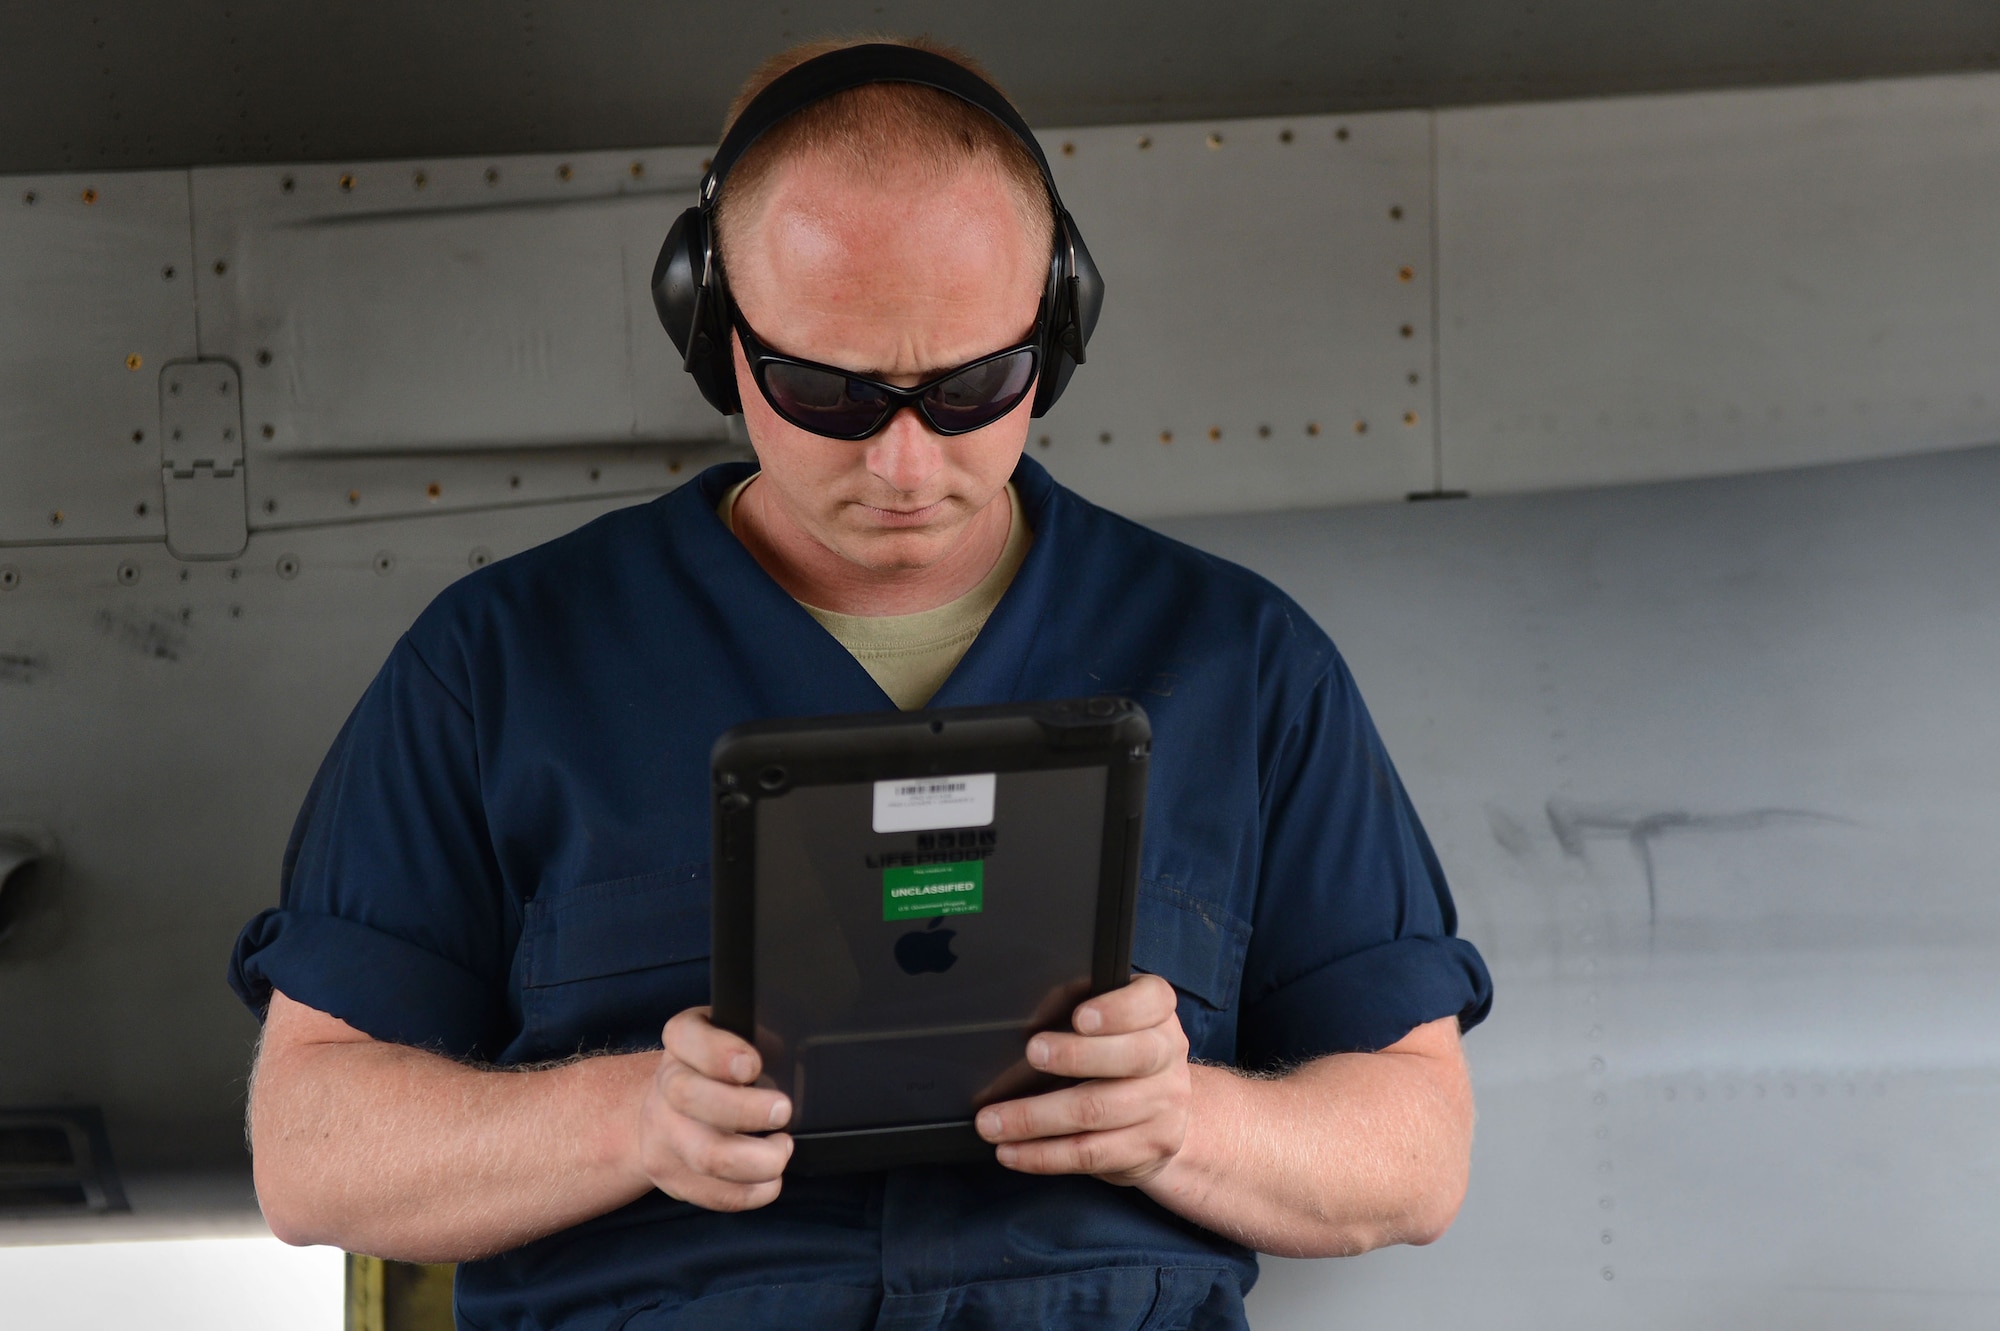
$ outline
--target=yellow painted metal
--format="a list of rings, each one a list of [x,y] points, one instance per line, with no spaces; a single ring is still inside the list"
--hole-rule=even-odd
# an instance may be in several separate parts
[[[426,1265],[391,1261],[355,1254],[346,1255],[346,1331],[453,1331],[452,1296],[455,1267],[449,1264]]]

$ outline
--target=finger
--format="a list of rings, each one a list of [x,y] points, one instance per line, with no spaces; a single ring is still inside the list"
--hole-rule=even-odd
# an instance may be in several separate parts
[[[667,1062],[661,1078],[661,1098],[672,1110],[718,1130],[736,1133],[763,1133],[782,1127],[791,1115],[791,1104],[782,1092],[714,1080],[683,1064]]]
[[[1025,1057],[1031,1068],[1061,1076],[1081,1078],[1135,1078],[1156,1075],[1186,1061],[1188,1043],[1177,1022],[1163,1026],[1152,1026],[1128,1034],[1084,1036],[1049,1031],[1030,1038]]]
[[[711,1211],[724,1212],[742,1212],[762,1207],[777,1199],[782,1187],[782,1180],[777,1180],[751,1185],[735,1184],[691,1176],[684,1186],[661,1189],[669,1195]]]
[[[1044,1175],[1087,1174],[1122,1183],[1138,1181],[1160,1170],[1168,1157],[1143,1132],[1129,1131],[1094,1133],[999,1145],[995,1157],[1004,1167],[1023,1173]]]
[[[711,1024],[708,1007],[685,1009],[668,1021],[663,1032],[663,1046],[670,1055],[709,1078],[742,1084],[753,1082],[761,1072],[761,1060],[755,1048],[742,1038]]]
[[[978,1112],[975,1128],[986,1141],[1009,1142],[1120,1130],[1145,1121],[1169,1109],[1168,1098],[1147,1083],[1130,1081],[1098,1081],[1063,1088],[1042,1095],[990,1105]]]
[[[692,1176],[738,1184],[764,1183],[780,1178],[792,1152],[792,1139],[786,1134],[757,1137],[719,1131],[691,1119],[679,1118],[671,1121],[666,1132],[667,1144],[680,1169],[667,1172],[684,1177]]]
[[[709,1078],[682,1064],[666,1061],[658,1083],[658,1098],[669,1110],[726,1133],[765,1133],[784,1126],[791,1114],[790,1100],[781,1092],[759,1087],[746,1087]]]
[[[1078,1006],[1072,1017],[1073,1029],[1087,1035],[1125,1033],[1161,1023],[1176,1010],[1177,1000],[1173,987],[1158,975],[1138,974],[1124,986],[1093,998]]]

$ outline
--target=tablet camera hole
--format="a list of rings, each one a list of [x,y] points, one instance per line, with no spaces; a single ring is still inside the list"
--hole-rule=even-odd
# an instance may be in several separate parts
[[[783,789],[788,779],[788,772],[782,766],[772,765],[759,772],[757,780],[761,788],[768,792],[776,792]]]
[[[930,733],[936,734],[941,733],[944,728],[944,723],[940,720],[932,720],[929,724]]]

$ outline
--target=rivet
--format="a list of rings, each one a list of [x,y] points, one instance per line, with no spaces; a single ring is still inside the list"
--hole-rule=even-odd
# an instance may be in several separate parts
[[[1223,144],[1223,138],[1219,133],[1211,132],[1206,137],[1206,144],[1212,150],[1219,149]]]
[[[1165,444],[1171,444],[1173,437],[1171,430],[1164,430],[1160,432],[1159,439],[1160,443]]]
[[[1415,331],[1413,325],[1405,324],[1400,326],[1399,332],[1400,336],[1407,339],[1413,337]]]
[[[636,179],[643,176],[645,168],[643,161],[635,160],[630,163],[628,168],[628,172],[631,177]],[[704,171],[707,171],[707,165],[704,165]]]
[[[1061,146],[1061,151],[1064,156],[1074,156],[1076,150],[1074,142],[1065,141]]]
[[[1357,419],[1354,424],[1354,433],[1361,435],[1366,433],[1368,429],[1368,422],[1364,419]]]
[[[1412,385],[1418,384],[1420,380],[1420,375],[1416,372],[1410,372],[1407,376],[1407,382]]]
[[[165,265],[162,269],[162,276],[163,280],[172,281],[176,271],[174,265]]]
[[[52,526],[59,526],[65,521],[65,513],[61,510],[56,510],[51,512],[50,517],[50,522]]]
[[[116,574],[118,582],[127,586],[134,585],[140,580],[141,574],[140,566],[134,561],[127,560],[120,563],[117,568]]]
[[[429,500],[435,502],[441,495],[441,487],[439,483],[435,482],[431,482],[426,487],[426,495]]]
[[[1136,146],[1141,150],[1151,149],[1152,143],[1150,136],[1142,135],[1136,140]],[[32,194],[29,199],[32,201]]]
[[[280,556],[276,563],[276,573],[282,580],[290,580],[296,577],[300,571],[300,561],[296,555],[288,553]]]
[[[1101,445],[1109,445],[1112,441],[1113,435],[1108,431],[1100,432],[1098,437]]]
[[[521,484],[521,477],[517,474],[509,476],[509,488],[518,489]]]
[[[296,182],[294,177],[288,174],[282,177],[280,181],[280,186],[281,192],[288,194],[294,192],[296,186]]]
[[[33,190],[24,192],[22,201],[25,206],[32,206],[37,202],[38,196]]]
[[[415,189],[421,190],[427,187],[428,181],[428,177],[426,171],[418,170],[412,174],[412,184]]]
[[[358,505],[362,496],[358,490],[350,490],[346,497],[348,502],[351,506]]]
[[[10,591],[15,589],[20,583],[20,575],[17,569],[11,566],[0,567],[0,590]]]
[[[681,459],[675,458],[669,460],[667,464],[668,471],[672,474],[678,474],[682,467]]]
[[[242,608],[240,604],[232,604],[229,609],[230,618],[242,618]]]
[[[274,514],[278,508],[278,501],[274,498],[267,498],[264,502],[263,506],[264,510],[267,514]]]
[[[468,563],[471,568],[476,569],[483,567],[491,561],[492,556],[489,550],[483,547],[473,547],[468,556]]]
[[[125,359],[125,364],[128,370],[135,371],[141,368],[143,364],[143,357],[138,353],[130,353]]]
[[[216,275],[220,276],[226,274],[228,267],[227,261],[218,259],[213,263],[213,270]]]
[[[1320,432],[1320,425],[1316,422],[1308,422],[1306,426],[1306,433],[1310,436],[1317,436]]]
[[[1051,436],[1047,435],[1041,435],[1038,440],[1039,447],[1048,448],[1051,446]]]
[[[600,479],[601,473],[600,468],[594,466],[589,469],[588,475],[590,480],[594,482]]]
[[[1268,424],[1260,424],[1258,427],[1258,436],[1261,438],[1269,438],[1272,433],[1272,427]]]
[[[1615,1276],[1614,1270],[1611,1266],[1607,1266],[1602,1269],[1601,1273],[1602,1279],[1608,1282],[1614,1280]]]
[[[1336,127],[1335,134],[1336,140],[1345,142],[1349,137],[1349,130],[1344,126]]]
[[[1399,280],[1406,283],[1410,282],[1414,279],[1415,273],[1413,267],[1405,265],[1400,268],[1398,272]]]
[[[262,426],[261,431],[262,437],[267,440],[275,438],[275,427],[271,424],[267,423]]]
[[[82,202],[86,205],[94,205],[98,200],[98,192],[93,188],[85,188],[81,194]]]
[[[272,361],[272,353],[267,349],[260,349],[256,354],[256,361],[259,366],[269,366]]]
[[[1291,129],[1287,128],[1281,130],[1278,136],[1280,142],[1288,144],[1294,141],[1294,133]]]
[[[568,163],[564,163],[558,166],[556,174],[560,180],[567,182],[573,178],[574,172],[572,165]]]
[[[1404,209],[1399,205],[1394,205],[1389,210],[1389,215],[1392,220],[1402,220],[1404,213]]]
[[[355,188],[356,179],[351,173],[344,173],[338,177],[338,188],[343,192],[350,192]],[[418,183],[421,185],[421,178]]]
[[[1219,442],[1222,436],[1222,432],[1220,426],[1211,426],[1208,431],[1208,436],[1211,442]]]
[[[489,167],[484,173],[485,182],[490,186],[498,185],[500,178],[500,173],[497,168]]]
[[[149,506],[146,501],[140,501],[135,506],[135,516],[144,517],[148,514]]]
[[[1414,411],[1407,411],[1403,416],[1403,423],[1407,426],[1415,426],[1419,421],[1418,413]]]
[[[395,565],[395,558],[393,554],[383,550],[375,556],[373,563],[374,569],[378,575],[386,576],[393,572]]]

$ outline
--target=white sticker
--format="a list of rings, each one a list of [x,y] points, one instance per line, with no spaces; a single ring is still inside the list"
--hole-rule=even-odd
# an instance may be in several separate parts
[[[873,829],[877,834],[989,826],[994,820],[996,773],[910,778],[874,782]]]

